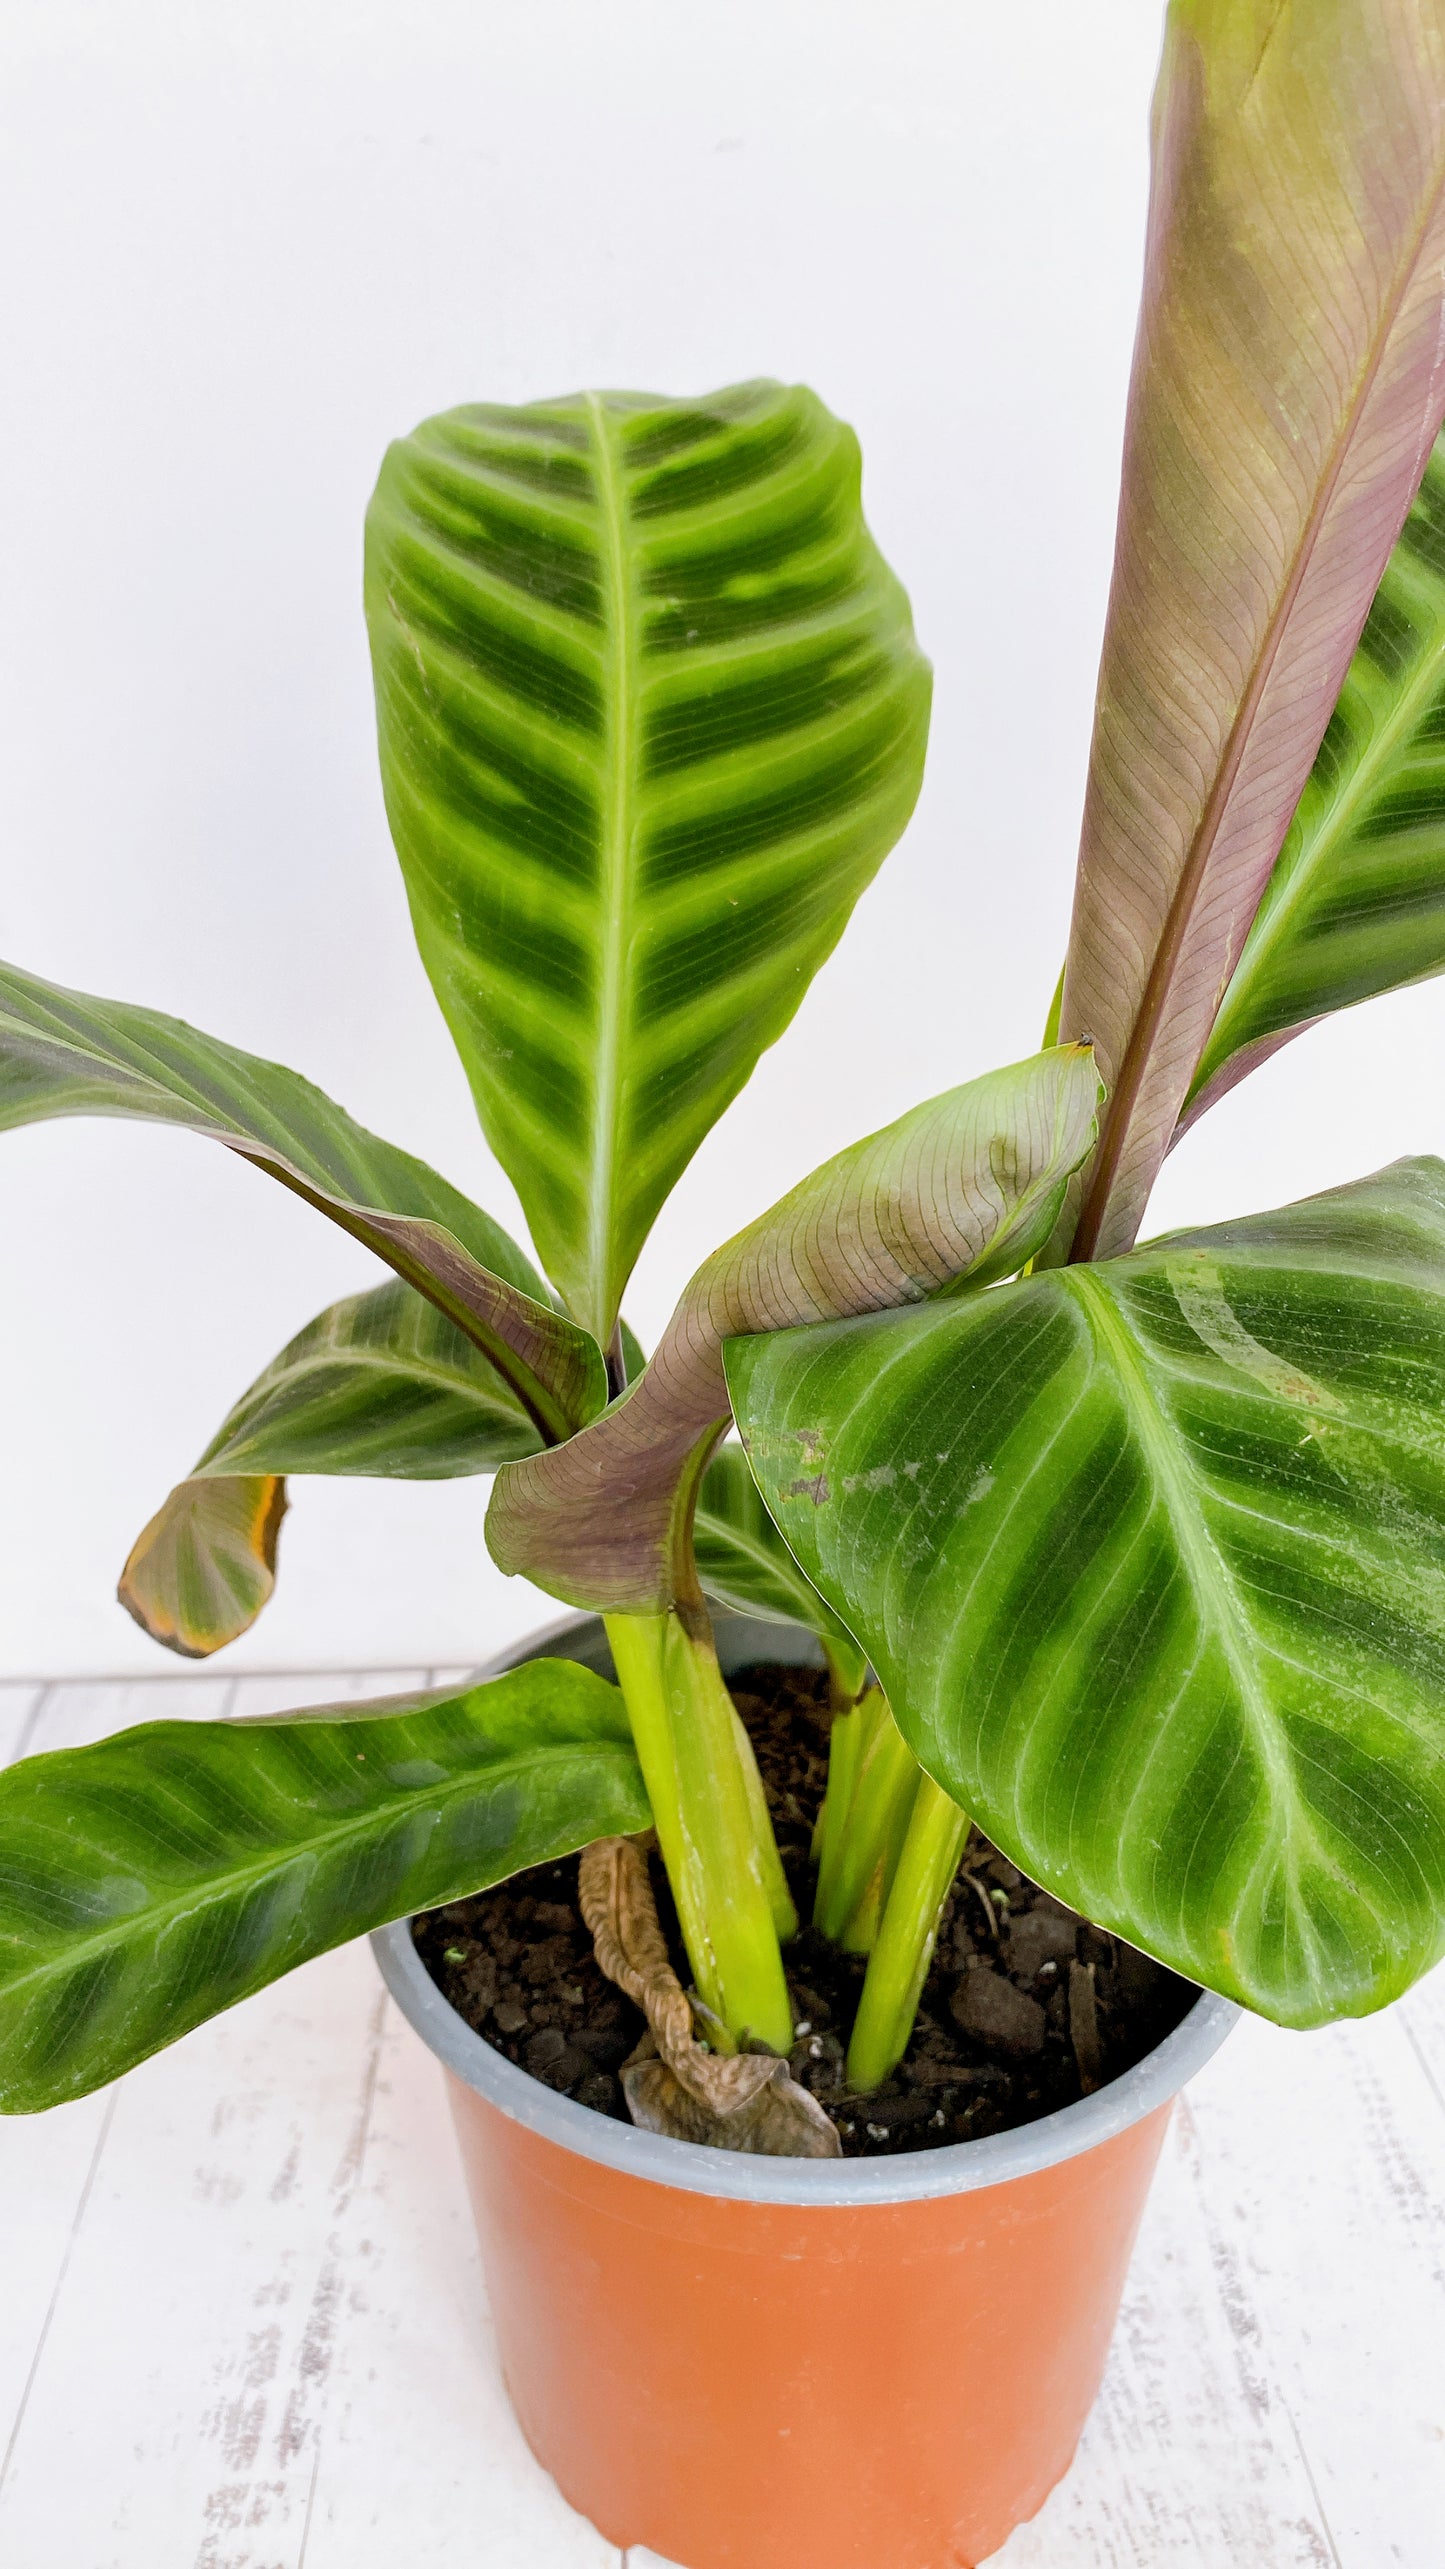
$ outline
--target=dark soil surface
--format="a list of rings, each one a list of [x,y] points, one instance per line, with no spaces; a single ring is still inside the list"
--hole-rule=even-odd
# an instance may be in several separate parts
[[[846,2156],[882,2156],[973,2139],[1028,2123],[1069,2104],[1139,2062],[1180,2020],[1197,1995],[1194,1986],[1087,1923],[1031,1883],[975,1829],[945,1911],[909,2054],[883,2087],[861,2097],[847,2092],[843,2058],[865,1968],[807,1928],[784,1950],[797,2034],[790,2066],[837,2123]],[[416,1919],[417,1951],[447,1999],[498,2050],[553,2088],[621,2121],[628,2118],[617,2073],[645,2029],[642,2014],[600,1973],[576,1904],[576,1857],[518,1875],[494,1890]],[[822,1672],[767,1665],[741,1671],[732,1689],[754,1743],[799,1916],[809,1916],[812,1896],[811,1833],[826,1781],[828,1714]],[[679,1976],[690,1979],[661,1867],[654,1857],[653,1878]]]

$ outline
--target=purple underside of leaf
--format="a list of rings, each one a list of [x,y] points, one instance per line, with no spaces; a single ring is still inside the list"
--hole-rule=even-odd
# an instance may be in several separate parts
[[[1082,1188],[1072,1255],[1111,1256],[1129,1246],[1334,706],[1372,599],[1445,412],[1441,274],[1445,253],[1445,23],[1436,0],[1385,0],[1367,13],[1333,0],[1174,1],[1155,106],[1154,167],[1144,292],[1126,428],[1124,482],[1062,1015],[1063,1032],[1093,1037],[1111,1094],[1099,1148]]]
[[[721,1352],[727,1339],[863,1314],[918,1301],[967,1275],[1002,1273],[1026,1260],[1052,1227],[1068,1177],[1091,1148],[1099,1085],[1088,1048],[1066,1045],[952,1091],[836,1157],[705,1263],[689,1285],[644,1374],[625,1399],[563,1447],[506,1466],[498,1475],[487,1523],[489,1548],[504,1571],[526,1574],[558,1597],[602,1611],[658,1612],[696,1593],[689,1537],[696,1484],[730,1412]]]

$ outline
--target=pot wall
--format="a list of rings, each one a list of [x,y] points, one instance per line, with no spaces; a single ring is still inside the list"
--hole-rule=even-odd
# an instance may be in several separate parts
[[[559,2148],[448,2078],[509,2390],[529,2443],[570,2501],[619,2547],[639,2544],[694,2569],[973,2569],[1033,2513],[1068,2467],[1101,2376],[1129,2257],[1171,2108],[1165,2104],[1105,2145],[1025,2178],[951,2197],[829,2209],[721,2199],[630,2177]]]
[[[744,2157],[635,2131],[556,2095],[499,2055],[456,2014],[424,1971],[404,1920],[372,1939],[392,1994],[444,2065],[509,2389],[529,2443],[570,2501],[617,2546],[643,2545],[684,2569],[974,2569],[1034,2512],[1067,2468],[1101,2377],[1129,2258],[1175,2093],[1230,2029],[1238,2010],[1207,1994],[1148,2060],[1082,2103],[1013,2133],[883,2160],[812,2162]],[[817,1645],[797,1628],[725,1616],[717,1620],[720,1659],[729,1675],[752,1659],[813,1660]],[[578,1618],[499,1664],[547,1652],[611,1670],[600,1624]]]

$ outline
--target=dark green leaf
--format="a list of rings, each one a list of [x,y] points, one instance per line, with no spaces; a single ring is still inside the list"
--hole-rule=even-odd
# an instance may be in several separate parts
[[[256,1723],[153,1722],[90,1747],[30,1758],[0,1774],[0,2109],[32,2112],[90,2091],[308,1958],[411,1910],[445,1903],[603,1836],[646,1828],[651,1815],[618,1691],[568,1660],[544,1659],[472,1689]]]
[[[1445,1166],[1426,1159],[1274,1214],[1162,1240],[1120,1260],[1053,1271],[955,1304],[739,1342],[728,1350],[728,1379],[755,1471],[793,1551],[869,1652],[906,1737],[925,1767],[1035,1879],[1180,1971],[1290,2025],[1378,2008],[1411,1983],[1445,1948]]]

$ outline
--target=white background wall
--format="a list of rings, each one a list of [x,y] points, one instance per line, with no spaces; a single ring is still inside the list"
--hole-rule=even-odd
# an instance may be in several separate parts
[[[933,752],[920,814],[792,1028],[696,1160],[648,1249],[629,1305],[646,1338],[698,1257],[827,1153],[922,1096],[1035,1046],[1065,938],[1138,273],[1158,0],[777,0],[171,0],[10,0],[0,23],[0,441],[0,951],[55,979],[162,1007],[298,1068],[514,1220],[412,948],[376,780],[359,586],[361,512],[386,438],[462,398],[518,399],[594,383],[692,392],[760,371],[807,378],[861,430],[874,528],[908,585],[938,676]],[[160,1659],[111,1596],[129,1541],[251,1375],[318,1306],[378,1274],[366,1254],[223,1150],[134,1126],[70,1124],[7,1136],[0,1146],[0,1671],[152,1669]],[[482,1544],[485,1484],[297,1483],[276,1602],[232,1658],[237,1667],[449,1659],[484,1652],[538,1618],[536,1594],[492,1571]],[[1377,1004],[1303,1039],[1189,1137],[1157,1193],[1157,1219],[1212,1218],[1281,1200],[1445,1140],[1445,997],[1430,988]]]

